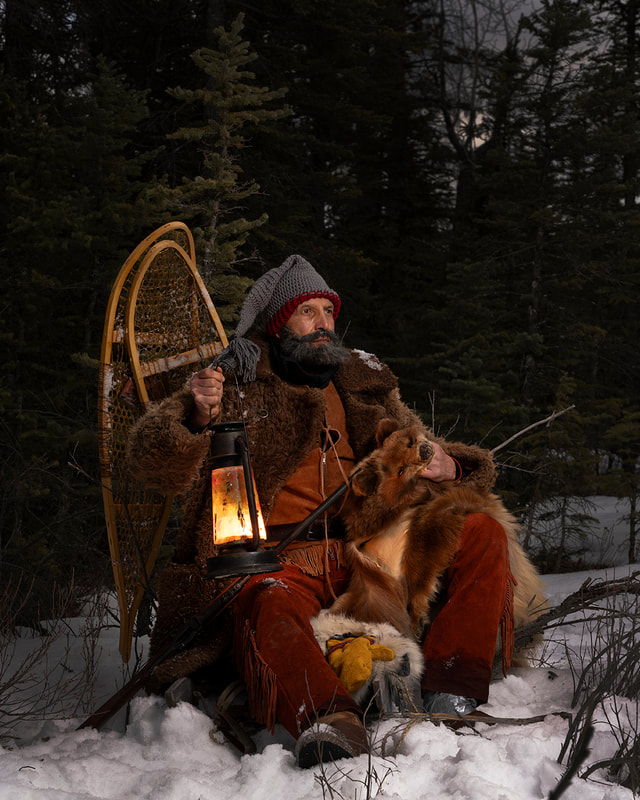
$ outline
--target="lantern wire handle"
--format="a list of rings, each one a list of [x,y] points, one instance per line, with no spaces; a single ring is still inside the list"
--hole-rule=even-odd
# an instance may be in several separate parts
[[[247,549],[254,550],[260,549],[260,535],[258,518],[257,513],[257,504],[255,494],[253,473],[250,462],[250,454],[242,394],[240,390],[238,376],[235,370],[233,374],[236,392],[237,404],[239,415],[243,428],[243,436],[238,437],[236,441],[236,446],[240,453],[245,480],[253,537],[252,547]]]
[[[246,548],[252,551],[258,550],[260,544],[260,538],[256,499],[254,489],[253,475],[250,464],[249,457],[249,451],[245,432],[235,439],[236,449],[240,451],[247,495],[247,499],[253,536],[251,548]]]
[[[253,473],[250,462],[250,454],[243,402],[242,394],[240,390],[238,376],[235,370],[233,374],[236,392],[237,404],[240,418],[243,428],[243,435],[237,438],[235,444],[240,453],[243,469],[247,494],[247,500],[249,508],[253,537],[252,547],[247,549],[256,550],[260,549],[260,536],[257,512],[257,504],[255,495]]]

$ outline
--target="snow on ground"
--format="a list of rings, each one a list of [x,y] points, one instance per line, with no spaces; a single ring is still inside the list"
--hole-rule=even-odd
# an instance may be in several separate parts
[[[550,711],[569,711],[574,684],[565,653],[582,651],[586,643],[579,623],[556,630],[545,646],[539,665],[514,671],[507,678],[493,682],[485,712],[500,716],[527,716],[547,714],[543,722],[524,726],[479,726],[458,733],[426,721],[409,725],[399,720],[386,720],[369,726],[376,748],[370,764],[365,756],[304,772],[296,767],[290,737],[279,728],[273,737],[264,732],[257,736],[258,754],[242,755],[213,730],[210,718],[201,710],[185,703],[169,710],[161,699],[142,695],[133,700],[126,729],[122,712],[101,731],[75,729],[84,717],[66,718],[62,709],[47,721],[19,726],[0,751],[0,800],[216,800],[220,799],[253,800],[380,797],[386,800],[424,800],[443,797],[461,800],[545,800],[565,769],[557,760],[568,730],[568,722]],[[108,627],[101,633],[96,690],[93,709],[123,684],[122,666],[117,653],[117,630]],[[596,772],[588,780],[576,778],[563,795],[566,800],[633,800],[632,791],[608,782],[603,774]],[[580,587],[586,578],[621,578],[640,565],[588,572],[545,576],[553,605]],[[612,755],[618,745],[602,710],[597,711],[589,763]],[[79,636],[70,635],[71,650],[58,656],[66,660],[65,675],[80,668]],[[36,638],[20,639],[17,660],[38,643]],[[85,620],[68,620],[70,633],[78,632]],[[619,698],[637,715],[638,703]],[[47,668],[57,659],[53,650]]]
[[[565,523],[569,529],[566,535],[565,548],[580,555],[587,565],[624,565],[628,560],[628,547],[630,506],[629,499],[604,496],[591,496],[587,498],[570,498],[564,500],[566,518]],[[547,545],[557,533],[562,502],[552,500],[538,507],[534,526]],[[535,550],[536,542],[532,540],[531,545]]]

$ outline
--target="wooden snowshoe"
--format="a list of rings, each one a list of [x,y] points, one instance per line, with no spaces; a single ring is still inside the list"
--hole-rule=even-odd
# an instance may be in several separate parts
[[[208,292],[196,267],[193,237],[187,226],[180,222],[171,222],[159,228],[141,242],[126,260],[115,281],[107,306],[100,359],[98,421],[101,478],[107,530],[120,616],[120,652],[125,663],[129,658],[136,614],[149,587],[149,579],[170,514],[173,498],[145,488],[134,480],[129,471],[126,454],[127,433],[151,401],[160,400],[182,386],[192,373],[208,365],[227,343],[226,335]]]

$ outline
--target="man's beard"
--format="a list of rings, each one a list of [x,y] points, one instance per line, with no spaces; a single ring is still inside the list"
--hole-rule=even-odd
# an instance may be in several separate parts
[[[280,333],[280,349],[283,355],[304,367],[311,368],[337,367],[349,360],[350,356],[349,350],[342,346],[339,338],[335,332],[327,330],[320,330],[304,336],[299,336],[293,333],[285,326]],[[318,344],[313,344],[317,339],[327,338],[329,342]]]

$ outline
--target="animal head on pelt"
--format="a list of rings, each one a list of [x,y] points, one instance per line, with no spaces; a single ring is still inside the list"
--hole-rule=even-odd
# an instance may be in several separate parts
[[[352,571],[350,587],[334,604],[331,611],[348,614],[361,621],[388,622],[405,635],[414,636],[419,634],[425,619],[429,603],[437,588],[438,578],[449,564],[458,546],[459,536],[464,520],[464,508],[454,508],[448,500],[444,514],[429,501],[443,496],[444,484],[436,484],[421,475],[434,456],[434,448],[424,428],[418,424],[400,429],[397,422],[385,419],[380,422],[377,433],[377,448],[358,465],[351,478],[352,490],[342,513],[347,530],[346,557]]]
[[[420,475],[433,459],[434,449],[429,439],[425,428],[417,424],[402,429],[396,420],[384,419],[379,424],[376,437],[377,448],[357,466],[351,480],[351,497],[343,515],[358,528],[358,520],[362,521],[362,511],[365,506],[377,519],[379,524],[383,524],[404,511],[413,504],[426,502],[432,495],[441,493],[443,489]],[[359,538],[353,529],[354,538]]]

